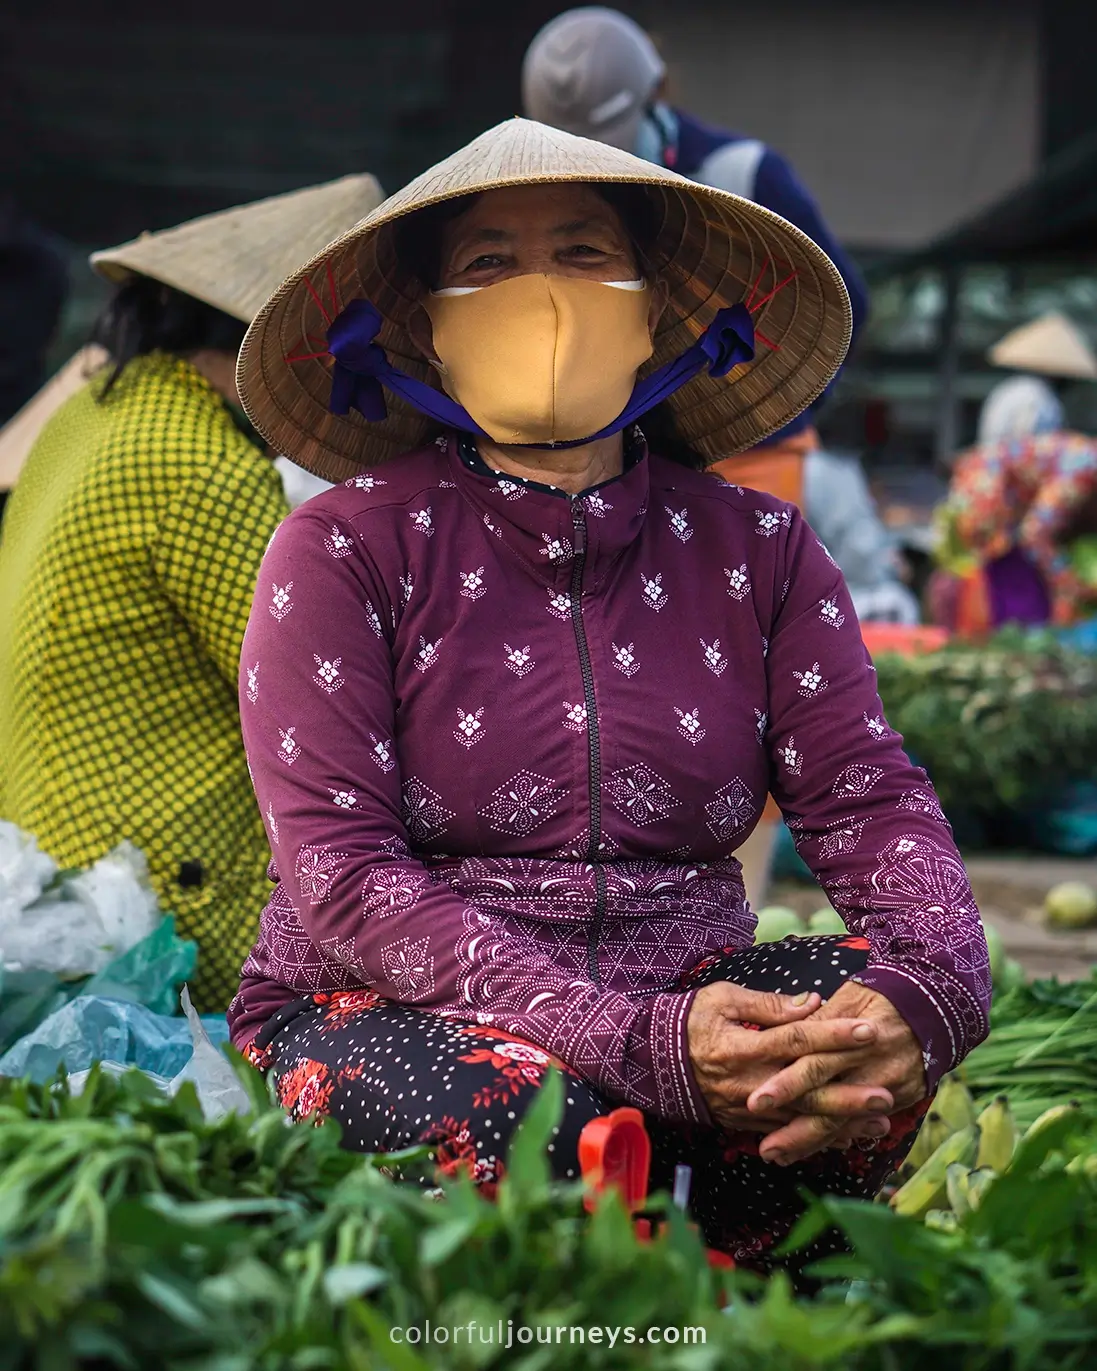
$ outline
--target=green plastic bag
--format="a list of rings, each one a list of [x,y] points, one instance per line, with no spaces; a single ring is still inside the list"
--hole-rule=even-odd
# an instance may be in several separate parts
[[[194,974],[199,949],[194,941],[181,939],[175,934],[174,917],[167,914],[157,928],[125,953],[114,959],[101,971],[83,983],[78,993],[117,999],[141,1004],[158,1014],[174,1014],[178,1012],[180,987]]]
[[[173,916],[166,915],[156,929],[93,976],[65,982],[48,971],[0,972],[0,1055],[49,1016],[77,996],[92,995],[144,1005],[156,1014],[178,1014],[179,989],[194,973],[198,950],[196,943],[176,936]]]
[[[40,970],[12,972],[0,968],[0,1055],[67,1002],[72,996],[54,973]],[[71,983],[74,992],[83,982]]]

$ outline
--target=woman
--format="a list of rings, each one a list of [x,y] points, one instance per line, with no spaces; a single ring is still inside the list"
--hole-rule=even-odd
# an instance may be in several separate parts
[[[1020,375],[1002,382],[987,396],[979,422],[978,445],[956,458],[947,500],[936,515],[940,538],[937,556],[941,569],[931,588],[935,619],[963,636],[976,636],[1009,623],[1068,626],[1097,611],[1097,587],[1072,565],[1072,543],[1097,530],[1097,441],[1066,429],[1062,405],[1048,383],[1036,376]]]
[[[768,211],[586,140],[513,119],[423,175],[287,281],[255,320],[241,355],[241,393],[256,426],[299,464],[346,484],[304,505],[282,525],[264,562],[242,657],[244,738],[280,879],[229,1014],[234,1041],[274,1074],[293,1114],[332,1113],[352,1147],[380,1150],[433,1139],[442,1162],[494,1183],[510,1136],[551,1060],[567,1070],[567,1109],[552,1150],[560,1174],[575,1174],[578,1131],[622,1099],[646,1111],[661,1185],[680,1161],[693,1165],[693,1207],[711,1243],[760,1264],[800,1209],[800,1185],[869,1194],[902,1153],[927,1090],[986,1032],[986,949],[966,878],[934,796],[885,723],[842,578],[790,507],[690,469],[779,427],[826,385],[849,340],[849,304],[835,269],[811,241]],[[750,949],[754,924],[733,853],[757,819],[769,788],[778,798],[807,858],[848,921],[852,936]],[[674,459],[653,455],[633,421],[639,415]]]
[[[351,224],[380,199],[374,178],[363,175],[220,214],[95,255],[92,261],[118,284],[96,333],[111,363],[55,411],[27,457],[5,516],[0,553],[0,816],[30,831],[62,866],[88,865],[125,838],[143,849],[161,905],[176,914],[179,931],[201,943],[196,1002],[211,1012],[228,1004],[254,930],[255,910],[267,896],[268,843],[250,793],[235,696],[240,647],[263,549],[287,511],[277,472],[238,408],[234,363],[248,320],[293,262]]]

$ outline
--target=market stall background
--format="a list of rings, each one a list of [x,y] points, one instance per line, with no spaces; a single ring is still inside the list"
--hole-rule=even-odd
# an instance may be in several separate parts
[[[707,1330],[707,1349],[649,1349],[644,1365],[703,1368],[746,1356],[755,1367],[911,1371],[932,1359],[945,1371],[1067,1371],[1092,1365],[1097,1304],[1097,1133],[1094,1129],[1097,929],[1048,927],[1047,890],[1097,879],[1097,862],[990,853],[969,861],[983,915],[1027,974],[1063,979],[999,987],[992,1036],[941,1096],[898,1209],[827,1200],[811,1222],[839,1222],[856,1253],[809,1294],[712,1271],[685,1220],[673,1214],[663,1241],[640,1243],[612,1203],[585,1219],[578,1188],[549,1186],[542,1154],[553,1126],[551,1090],[509,1161],[510,1179],[494,1205],[459,1184],[443,1205],[385,1179],[372,1161],[339,1152],[333,1126],[288,1129],[254,1072],[221,1085],[249,1096],[239,1115],[210,1117],[210,1072],[232,1072],[173,1012],[195,953],[146,897],[139,858],[111,853],[90,873],[57,872],[48,862],[3,913],[8,931],[113,908],[106,895],[121,878],[137,912],[131,939],[97,961],[2,968],[0,1050],[38,1085],[0,1078],[0,1327],[0,1371],[39,1365],[242,1367],[488,1364],[441,1347],[389,1358],[386,1321],[568,1322],[690,1324]],[[700,116],[767,140],[790,158],[872,280],[875,309],[824,423],[826,438],[863,456],[892,525],[918,530],[943,488],[943,460],[968,439],[992,377],[984,350],[1013,324],[1057,307],[1097,341],[1097,101],[1091,58],[1097,18],[1087,0],[778,0],[753,10],[712,0],[622,5],[659,37],[677,96]],[[367,169],[391,189],[519,107],[518,68],[529,37],[561,6],[539,0],[421,0],[398,7],[330,1],[321,14],[280,0],[166,10],[115,1],[104,14],[66,0],[0,14],[0,195],[27,212],[70,265],[72,289],[49,359],[57,367],[83,342],[104,290],[84,265],[88,250],[240,201]],[[1045,802],[1057,781],[1084,786],[1097,752],[1096,659],[1063,659],[1058,646],[1006,643],[981,653],[949,652],[879,664],[885,703],[932,772],[964,843],[1029,842],[1035,827],[1078,821]],[[773,896],[805,918],[820,915],[818,887],[789,879]],[[569,1347],[568,1366],[634,1366],[635,1351]],[[1066,394],[1072,421],[1097,431],[1097,386]],[[27,866],[27,839],[9,833],[0,884]],[[117,1082],[90,1065],[94,1057],[147,1068]],[[80,1074],[84,1095],[48,1080],[60,1062]]]
[[[874,3],[870,0],[784,0],[756,9],[692,0],[671,7],[649,1],[622,6],[653,31],[668,60],[673,93],[699,116],[766,140],[791,159],[837,232],[874,277],[874,313],[823,426],[830,442],[861,452],[886,502],[921,512],[941,489],[933,462],[971,436],[975,412],[992,379],[980,355],[993,337],[1044,308],[1060,307],[1097,338],[1097,288],[1090,269],[1097,251],[1091,175],[1097,99],[1088,64],[1097,17],[1085,0],[987,0]],[[321,22],[287,0],[219,6],[200,2],[172,14],[120,2],[98,15],[71,0],[48,1],[0,15],[0,189],[54,237],[69,257],[73,291],[50,357],[57,366],[83,341],[103,291],[84,263],[87,250],[242,201],[368,168],[392,189],[494,122],[519,110],[519,60],[534,31],[560,7],[549,0],[418,0],[402,7],[330,3]],[[1073,400],[1081,423],[1096,403],[1081,391]]]

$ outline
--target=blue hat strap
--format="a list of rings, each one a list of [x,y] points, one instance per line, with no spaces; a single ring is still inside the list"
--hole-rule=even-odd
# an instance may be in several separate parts
[[[329,327],[327,335],[328,351],[335,361],[329,407],[333,414],[347,414],[353,407],[369,422],[383,421],[388,413],[383,389],[389,390],[419,412],[447,427],[484,437],[488,436],[460,404],[444,393],[393,366],[375,339],[381,325],[381,315],[370,302],[361,299],[350,302]],[[718,378],[754,356],[754,329],[750,314],[743,303],[719,310],[700,338],[679,357],[665,364],[636,384],[626,408],[609,424],[589,437],[564,443],[528,445],[536,447],[576,447],[621,431],[703,371]]]

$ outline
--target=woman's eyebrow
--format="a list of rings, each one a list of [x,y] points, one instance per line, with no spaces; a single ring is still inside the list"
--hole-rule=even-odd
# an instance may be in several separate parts
[[[515,235],[510,231],[499,228],[484,227],[482,228],[470,229],[456,237],[450,251],[454,252],[467,249],[480,244],[497,244],[511,241]]]
[[[552,231],[554,236],[567,236],[584,232],[591,229],[597,229],[612,232],[612,227],[609,221],[601,217],[588,217],[581,219],[573,220],[554,227]]]

